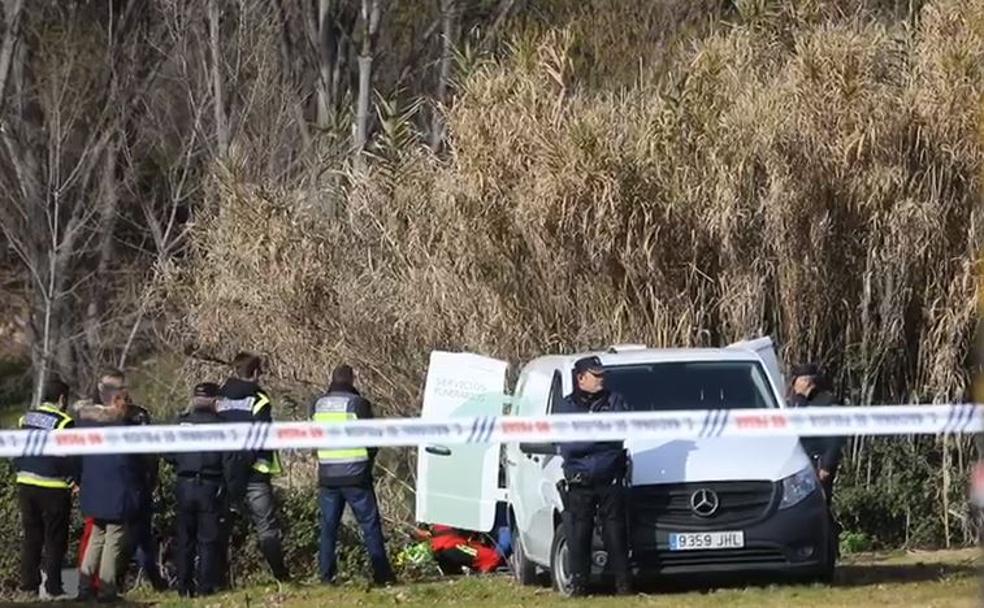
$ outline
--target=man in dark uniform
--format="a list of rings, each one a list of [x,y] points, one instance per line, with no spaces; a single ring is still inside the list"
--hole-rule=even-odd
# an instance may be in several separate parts
[[[572,578],[571,594],[576,596],[585,595],[590,575],[592,542],[596,512],[603,523],[603,536],[610,572],[614,575],[617,595],[631,594],[631,584],[628,563],[628,543],[625,488],[624,483],[629,462],[622,441],[581,441],[560,443],[566,489],[564,521],[569,550],[569,565]],[[621,395],[606,390],[604,386],[604,370],[598,357],[585,357],[574,364],[575,390],[559,403],[554,413],[563,414],[612,413],[627,412],[627,407]]]
[[[222,544],[226,537],[223,532],[224,520],[227,510],[226,499],[229,488],[245,482],[236,477],[241,476],[243,467],[237,465],[237,452],[185,452],[168,455],[165,459],[174,467],[176,478],[175,487],[177,522],[177,554],[178,592],[181,597],[205,596],[217,591],[220,581],[219,567],[225,550]],[[179,425],[214,424],[223,422],[215,410],[220,388],[215,383],[202,383],[195,387],[190,410],[179,417]],[[195,559],[197,553],[198,567],[195,573]]]
[[[336,547],[338,530],[344,508],[347,503],[360,525],[376,583],[383,586],[394,581],[394,576],[387,556],[379,511],[373,484],[372,470],[377,448],[360,448],[326,449],[318,450],[319,503],[321,514],[319,568],[321,581],[330,585],[336,574]],[[349,365],[341,365],[333,371],[328,391],[312,404],[312,421],[325,424],[339,424],[348,421],[374,418],[371,405],[354,386],[354,372]]]
[[[72,499],[71,489],[79,477],[79,458],[49,456],[15,457],[16,480],[23,530],[21,561],[21,591],[37,595],[41,582],[42,555],[45,575],[45,584],[42,599],[55,598],[64,595],[61,573],[62,562],[67,549]],[[72,428],[75,422],[65,411],[68,404],[69,387],[58,379],[50,379],[44,386],[41,405],[28,411],[19,421],[18,428],[49,431]]]
[[[279,457],[275,451],[262,450],[251,453],[244,467],[249,477],[245,488],[244,505],[251,518],[258,536],[260,549],[277,581],[286,582],[290,580],[283,556],[281,527],[277,515],[272,488],[271,477],[281,473]],[[269,395],[257,384],[262,371],[261,360],[258,356],[250,353],[239,353],[233,360],[234,376],[229,378],[220,389],[220,398],[217,403],[217,413],[224,422],[272,422],[272,402]],[[231,500],[239,503],[239,496],[232,496]]]
[[[805,437],[801,439],[801,444],[815,466],[818,479],[824,491],[829,509],[832,502],[834,483],[842,456],[844,438],[836,436],[828,437]],[[815,364],[804,364],[792,367],[789,404],[793,407],[827,407],[836,405],[834,395],[824,386],[824,380]]]

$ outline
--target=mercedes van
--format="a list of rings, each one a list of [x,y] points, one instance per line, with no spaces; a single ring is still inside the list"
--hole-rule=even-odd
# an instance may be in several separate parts
[[[637,577],[710,573],[774,573],[821,581],[832,578],[836,551],[825,500],[812,464],[795,437],[716,438],[651,440],[628,437],[624,443],[631,457],[629,497],[630,562]],[[782,391],[784,383],[770,337],[714,349],[652,349],[637,345],[616,346],[604,351],[540,357],[524,365],[509,399],[504,392],[508,363],[468,353],[433,352],[426,382],[422,416],[435,418],[510,415],[525,417],[551,415],[561,397],[573,391],[573,363],[582,356],[597,355],[606,369],[606,387],[621,393],[632,411],[764,409],[785,407]],[[513,533],[512,568],[520,584],[534,584],[548,573],[556,590],[570,591],[562,504],[557,489],[562,462],[554,444],[510,444],[424,445],[418,452],[417,520],[473,530],[492,530],[496,501],[506,501]],[[597,533],[592,566],[597,577],[604,577],[606,556]]]

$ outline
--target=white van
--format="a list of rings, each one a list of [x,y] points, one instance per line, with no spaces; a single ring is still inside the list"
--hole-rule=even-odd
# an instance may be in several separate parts
[[[832,578],[835,559],[834,535],[813,466],[795,437],[719,438],[671,440],[625,440],[632,462],[629,501],[631,564],[638,577],[719,572],[770,572],[820,580]],[[573,390],[573,363],[582,356],[597,355],[605,366],[607,387],[622,394],[633,411],[786,407],[781,392],[784,384],[771,339],[764,338],[719,349],[653,349],[632,345],[597,352],[541,357],[529,362],[520,372],[512,399],[504,397],[507,363],[471,354],[434,352],[428,373],[422,417],[497,416],[510,401],[509,413],[518,416],[548,416],[561,398]],[[506,444],[503,452],[498,444],[422,445],[418,461],[417,520],[479,531],[492,530],[496,501],[507,501],[513,536],[513,569],[521,584],[535,584],[539,573],[549,573],[556,589],[569,591],[562,504],[556,487],[563,474],[554,444]],[[606,557],[597,534],[594,573],[603,575]]]

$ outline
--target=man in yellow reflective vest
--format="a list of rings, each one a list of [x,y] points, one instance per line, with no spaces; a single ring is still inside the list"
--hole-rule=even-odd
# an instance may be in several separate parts
[[[236,496],[228,497],[234,504],[243,500],[258,536],[259,547],[275,578],[280,582],[288,582],[290,577],[284,561],[281,529],[276,510],[271,481],[271,477],[282,472],[279,457],[275,451],[260,450],[252,453],[252,457],[244,461],[249,470],[240,472],[248,476],[244,497]],[[238,353],[232,362],[235,375],[227,380],[220,389],[221,398],[217,401],[216,412],[224,422],[272,422],[272,402],[269,396],[258,383],[262,370],[262,362],[259,356],[249,353]]]
[[[337,572],[336,553],[337,534],[345,504],[349,505],[362,530],[364,542],[369,555],[376,584],[383,585],[394,582],[394,576],[387,556],[378,506],[373,485],[372,470],[376,448],[358,448],[328,449],[318,450],[319,472],[319,503],[321,514],[319,553],[319,570],[321,581],[326,584],[332,583]],[[341,365],[333,371],[327,393],[316,400],[312,406],[312,420],[325,424],[337,424],[359,419],[371,419],[373,415],[369,401],[362,397],[354,386],[354,371],[347,365]]]
[[[45,575],[45,587],[40,592],[42,599],[52,599],[64,595],[61,574],[62,562],[67,549],[72,499],[72,488],[78,477],[78,458],[51,456],[26,456],[14,459],[23,532],[21,560],[21,591],[31,594],[39,593],[42,565]],[[19,428],[50,431],[74,427],[73,419],[65,412],[68,403],[69,387],[59,379],[50,379],[43,388],[41,405],[28,411],[19,420]]]

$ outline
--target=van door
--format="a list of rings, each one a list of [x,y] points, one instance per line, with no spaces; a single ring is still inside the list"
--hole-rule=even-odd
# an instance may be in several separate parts
[[[750,351],[755,353],[759,356],[763,363],[766,371],[775,386],[776,392],[780,404],[784,403],[785,383],[784,377],[782,373],[774,343],[771,337],[766,336],[756,339],[737,342],[726,347],[729,349],[737,349]]]
[[[491,531],[494,523],[496,501],[499,497],[500,444],[482,444],[420,445],[418,451],[416,505],[416,520],[422,523],[441,524],[474,531]],[[506,362],[474,354],[433,351],[426,378],[421,417],[436,419],[460,417],[500,416],[505,402],[505,383],[508,366]]]
[[[531,451],[523,448],[518,444],[507,444],[507,451],[510,468],[510,500],[516,520],[516,527],[528,558],[535,563],[549,567],[554,528],[553,513],[561,509],[556,484],[561,474],[562,460],[560,456],[543,451]],[[555,370],[551,376],[548,370],[531,370],[524,379],[524,383],[514,397],[514,405],[518,409],[517,414],[526,417],[551,414],[552,407],[562,396],[562,382],[560,373]]]

